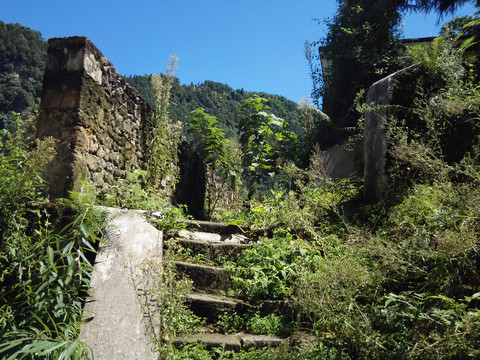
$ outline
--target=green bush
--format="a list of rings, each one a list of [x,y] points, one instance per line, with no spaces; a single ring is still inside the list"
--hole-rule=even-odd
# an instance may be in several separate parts
[[[48,359],[71,358],[79,359],[88,356],[88,347],[77,340],[80,324],[84,297],[88,288],[91,269],[90,254],[95,252],[94,243],[100,240],[97,236],[101,229],[102,219],[82,194],[71,194],[75,199],[62,209],[61,204],[49,208],[42,196],[43,186],[40,171],[53,158],[55,142],[50,139],[37,142],[35,149],[30,150],[22,140],[23,133],[19,132],[14,136],[1,129],[0,136],[0,229],[1,233],[0,252],[0,335],[1,340],[0,351],[2,358],[43,358]]]
[[[251,297],[281,299],[286,297],[291,293],[293,284],[296,280],[302,264],[306,262],[305,257],[308,257],[310,264],[314,265],[320,257],[319,253],[305,243],[300,239],[282,230],[278,230],[273,238],[267,238],[260,241],[251,248],[244,250],[240,255],[236,263],[228,266],[233,281],[237,289],[243,291],[245,295]]]
[[[224,313],[219,316],[219,324],[223,326],[228,333],[235,333],[245,331],[252,334],[277,335],[286,335],[291,333],[293,329],[293,324],[287,321],[286,316],[273,314],[269,314],[262,317],[259,311],[250,311],[243,315],[241,315],[234,311],[231,313]]]

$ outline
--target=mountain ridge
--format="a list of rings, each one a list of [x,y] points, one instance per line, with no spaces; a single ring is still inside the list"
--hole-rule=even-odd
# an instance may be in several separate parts
[[[7,24],[0,20],[0,128],[8,128],[14,120],[10,112],[27,113],[32,111],[39,105],[41,96],[43,77],[47,48],[47,41],[42,36],[40,32],[18,24]],[[256,95],[267,98],[274,114],[289,121],[291,131],[301,132],[301,127],[298,119],[300,118],[296,103],[282,96],[269,94],[265,92],[249,92],[242,89],[234,89],[226,84],[208,80],[197,84],[181,85],[179,79],[175,78],[172,86],[169,111],[173,121],[180,121],[184,124],[188,123],[189,114],[197,108],[202,108],[211,115],[216,116],[224,128],[228,137],[237,137],[237,125],[241,118],[240,107],[245,100]],[[151,75],[130,75],[123,78],[134,87],[147,102],[154,106],[154,96],[151,84]]]

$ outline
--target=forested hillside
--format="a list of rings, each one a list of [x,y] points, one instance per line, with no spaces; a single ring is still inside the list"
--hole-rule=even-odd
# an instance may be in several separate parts
[[[43,75],[46,57],[47,41],[41,37],[41,33],[18,24],[7,24],[0,20],[0,127],[6,127],[12,121],[10,112],[24,113],[40,103]],[[239,107],[247,99],[255,94],[268,99],[273,113],[289,122],[291,130],[298,133],[302,130],[299,121],[299,114],[296,103],[281,96],[262,93],[247,92],[242,89],[236,90],[225,84],[209,81],[198,84],[181,85],[179,79],[175,79],[172,86],[170,113],[172,120],[185,122],[191,112],[198,108],[203,108],[208,113],[217,117],[224,128],[228,137],[237,137],[237,125],[241,118]],[[150,104],[154,105],[151,75],[135,76],[125,78]]]
[[[242,89],[236,91],[226,84],[210,81],[206,81],[200,84],[180,85],[179,79],[175,78],[171,90],[171,104],[169,110],[172,120],[185,123],[191,112],[198,108],[203,108],[205,112],[216,117],[225,129],[227,137],[237,137],[237,126],[242,116],[240,111],[240,107],[245,100],[256,95],[269,99],[268,104],[272,109],[271,111],[277,116],[287,120],[290,125],[290,130],[297,133],[301,131],[301,127],[299,123],[300,114],[296,103],[281,96],[268,94],[261,92],[248,92]],[[125,79],[138,90],[143,97],[153,106],[154,104],[154,94],[151,83],[151,75],[146,75],[142,76],[130,76]]]
[[[43,75],[46,56],[47,42],[42,37],[40,32],[30,29],[19,24],[7,24],[0,20],[0,127],[4,127],[8,125],[9,121],[9,113],[13,111],[21,113],[39,104],[41,95]]]

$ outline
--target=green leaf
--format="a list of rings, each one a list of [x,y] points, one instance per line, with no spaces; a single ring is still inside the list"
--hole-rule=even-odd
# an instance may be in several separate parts
[[[54,269],[56,269],[54,262],[54,252],[51,246],[49,246],[47,247],[48,261],[49,263],[51,268]]]

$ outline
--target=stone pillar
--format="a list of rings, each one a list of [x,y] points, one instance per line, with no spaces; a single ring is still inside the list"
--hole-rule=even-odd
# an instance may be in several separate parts
[[[364,135],[364,198],[366,203],[371,204],[375,204],[381,200],[387,183],[386,166],[387,143],[385,136],[385,126],[388,114],[392,113],[388,105],[410,106],[415,96],[415,80],[418,75],[418,67],[412,66],[401,70],[386,77],[373,84],[369,89],[367,95],[367,104],[373,105],[376,109],[365,114]]]
[[[87,181],[100,188],[106,183],[113,184],[120,178],[124,178],[129,171],[143,167],[153,123],[153,110],[140,96],[136,90],[129,86],[104,55],[85,37],[70,37],[49,39],[40,110],[37,127],[37,138],[51,136],[59,141],[56,157],[44,175],[49,187],[48,192],[51,197],[65,197],[81,179]]]
[[[74,156],[72,149],[76,140],[74,136],[75,126],[78,121],[78,109],[80,102],[80,92],[82,84],[82,66],[85,47],[85,38],[76,37],[71,39],[68,49],[60,45],[57,39],[50,39],[43,84],[42,98],[37,128],[37,138],[42,138],[46,136],[51,136],[58,140],[57,154],[44,175],[45,179],[49,185],[49,194],[54,197],[65,196],[73,177],[72,166]]]

